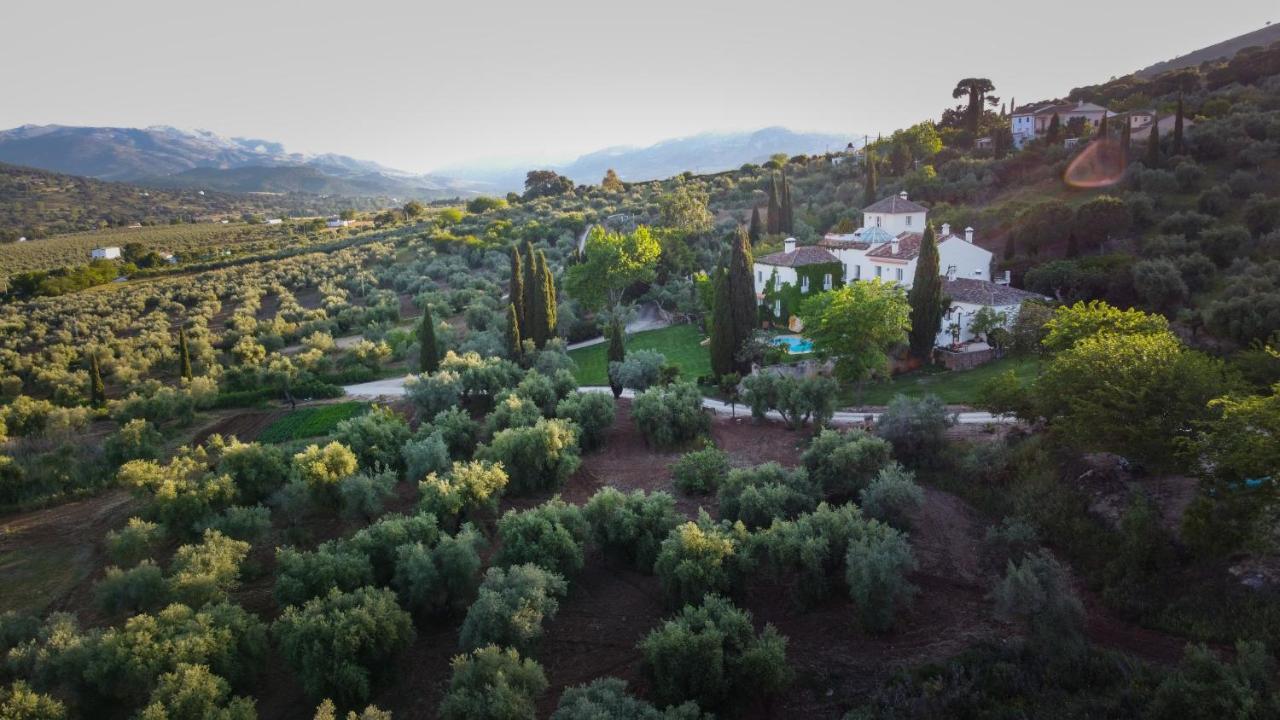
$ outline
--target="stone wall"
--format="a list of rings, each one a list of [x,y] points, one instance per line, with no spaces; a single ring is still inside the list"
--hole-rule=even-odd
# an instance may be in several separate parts
[[[965,370],[974,368],[995,359],[995,350],[989,349],[971,352],[956,353],[941,350],[937,351],[937,357],[941,364],[949,370]]]

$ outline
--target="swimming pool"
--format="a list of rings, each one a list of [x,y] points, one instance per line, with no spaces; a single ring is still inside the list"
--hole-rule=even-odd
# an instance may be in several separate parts
[[[772,339],[771,344],[782,348],[789,354],[803,354],[812,352],[813,348],[811,341],[799,337],[791,336],[782,336]]]

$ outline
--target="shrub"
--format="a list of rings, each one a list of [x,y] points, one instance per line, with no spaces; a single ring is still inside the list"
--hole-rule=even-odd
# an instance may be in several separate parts
[[[449,451],[450,457],[454,459],[469,459],[474,451],[481,428],[479,424],[464,410],[455,407],[441,412],[433,418],[432,425],[440,435]]]
[[[567,593],[568,584],[561,576],[532,564],[524,564],[508,568],[490,567],[476,599],[469,609],[460,631],[460,648],[466,652],[487,645],[507,646],[528,654],[543,634],[543,621],[553,619],[559,607],[558,600]]]
[[[392,581],[403,607],[418,613],[441,613],[460,609],[470,604],[475,595],[479,579],[478,573],[482,566],[479,551],[485,544],[484,538],[470,525],[465,525],[455,536],[443,535],[434,546],[419,542],[399,546],[396,551],[396,564]]]
[[[704,449],[687,453],[681,456],[672,467],[673,480],[676,488],[683,492],[691,494],[707,494],[716,489],[721,481],[728,473],[730,468],[728,454],[714,447],[709,447]]]
[[[318,497],[332,497],[340,480],[357,472],[358,464],[356,456],[349,448],[337,442],[332,442],[322,448],[314,443],[293,457],[293,465],[296,473]]]
[[[380,465],[380,471],[366,470],[340,479],[337,487],[338,503],[342,517],[350,521],[372,519],[382,512],[384,499],[393,496],[397,478],[396,473]]]
[[[657,384],[662,379],[662,369],[666,364],[666,356],[655,350],[637,350],[627,354],[624,360],[609,363],[608,373],[611,384],[641,392]]]
[[[195,457],[180,455],[164,466],[153,461],[139,460],[124,463],[117,474],[117,483],[140,490],[150,495],[148,513],[165,526],[171,535],[185,537],[192,535],[199,523],[218,510],[229,505],[237,493],[230,476],[209,474],[205,463]]]
[[[501,463],[493,464],[478,461],[467,463],[454,462],[449,473],[442,477],[433,472],[419,483],[420,498],[418,511],[435,516],[442,527],[453,527],[461,516],[469,518],[479,511],[496,512],[499,500],[508,483],[508,478]]]
[[[265,506],[258,505],[251,507],[233,506],[225,509],[222,513],[207,519],[201,526],[201,531],[214,530],[228,537],[252,543],[264,537],[271,529],[270,511]]]
[[[653,705],[627,694],[627,682],[617,678],[608,677],[595,680],[589,684],[572,687],[565,690],[550,720],[701,720],[703,717],[696,703],[690,702],[660,710]]]
[[[740,704],[779,692],[791,682],[792,674],[786,663],[786,639],[771,625],[767,625],[761,634],[755,634],[750,613],[736,608],[728,600],[716,595],[708,595],[696,605],[686,606],[673,618],[651,632],[639,645],[656,699],[663,703],[697,702],[700,706],[709,708]]]
[[[343,549],[334,540],[322,544],[312,551],[301,551],[288,547],[278,548],[276,552],[277,575],[274,595],[278,604],[282,606],[303,604],[309,600],[324,595],[330,587],[347,592],[371,584],[373,580],[373,569],[368,557]]]
[[[913,474],[894,462],[882,470],[874,481],[860,493],[860,504],[862,509],[868,516],[901,530],[910,529],[910,514],[922,505],[924,498],[923,490],[915,483]]]
[[[564,369],[557,370],[549,376],[535,369],[529,371],[516,387],[513,393],[534,403],[540,413],[548,417],[553,416],[559,402],[575,390],[576,382],[572,373]]]
[[[410,430],[404,419],[396,412],[385,406],[374,406],[369,412],[344,420],[337,425],[334,435],[335,441],[349,448],[355,455],[360,466],[369,469],[382,467],[400,470],[404,468],[401,451],[410,436]]]
[[[1041,544],[1035,527],[1021,518],[1007,517],[997,526],[988,527],[982,545],[984,565],[997,570],[1003,570],[1013,560],[1021,560],[1024,556],[1035,552]]]
[[[486,418],[486,432],[491,435],[506,429],[532,427],[543,417],[541,411],[534,401],[513,393],[508,393],[497,401],[493,410]]]
[[[420,480],[430,474],[448,470],[450,463],[450,453],[442,433],[437,430],[407,441],[401,451],[402,461],[406,471],[406,477],[411,481]]]
[[[103,445],[104,451],[108,461],[114,465],[120,465],[130,460],[147,459],[155,460],[160,457],[163,438],[153,425],[143,419],[139,418],[126,422],[117,433],[107,438]]]
[[[344,720],[392,720],[392,714],[373,705],[368,705],[358,714],[353,710],[347,713]],[[326,699],[318,707],[312,720],[339,720],[338,711],[332,700]]]
[[[1046,551],[1033,555],[1028,555],[1019,562],[1010,561],[1005,576],[993,592],[997,615],[1007,621],[1021,621],[1027,625],[1031,645],[1041,651],[1048,653],[1066,653],[1083,649],[1084,609],[1071,587],[1067,570]]]
[[[462,379],[457,373],[446,370],[441,370],[430,375],[424,374],[411,377],[405,382],[405,394],[415,406],[420,417],[431,417],[455,407],[460,403],[462,395]]]
[[[501,542],[501,548],[494,560],[495,565],[508,566],[530,563],[567,577],[583,567],[583,547],[589,529],[581,511],[577,506],[566,504],[557,497],[534,508],[523,511],[508,510],[499,521],[497,529]]]
[[[702,397],[696,385],[684,381],[665,386],[654,387],[635,397],[632,407],[632,419],[649,443],[660,448],[673,447],[693,440],[706,433],[710,427],[710,418],[702,411]]]
[[[917,398],[897,395],[876,422],[877,434],[892,444],[895,456],[910,467],[931,467],[937,464],[945,447],[945,429],[951,425],[951,420],[941,399],[933,395]]]
[[[647,495],[640,489],[627,494],[613,488],[605,487],[595,493],[583,508],[583,513],[592,530],[594,540],[605,552],[623,559],[644,573],[651,573],[661,543],[681,521],[681,516],[676,512],[674,499],[666,493],[657,492]]]
[[[233,441],[222,450],[217,470],[221,474],[229,475],[234,482],[238,502],[242,504],[254,504],[267,498],[284,483],[289,476],[288,456],[282,448],[256,443],[244,444]]]
[[[174,671],[162,675],[146,706],[138,717],[142,720],[258,720],[254,700],[243,697],[232,697],[229,682],[214,674],[205,665],[180,663]]]
[[[169,596],[169,587],[160,568],[150,560],[143,560],[134,567],[124,570],[114,566],[107,568],[103,579],[98,582],[94,589],[96,602],[99,608],[108,614],[146,612],[154,611],[168,604]]]
[[[502,464],[508,473],[510,490],[516,493],[536,492],[558,488],[579,466],[580,458],[574,430],[566,421],[555,419],[551,420],[541,419],[532,427],[507,429],[496,434],[488,445],[477,449],[478,459]]]
[[[441,720],[533,720],[536,716],[536,698],[546,690],[548,683],[540,666],[531,659],[522,659],[516,650],[489,646],[453,659],[450,684],[439,710]]]
[[[64,720],[67,716],[66,709],[62,702],[51,696],[38,693],[22,680],[16,680],[7,687],[0,686],[0,717],[12,720]]]
[[[687,522],[674,529],[662,543],[654,567],[670,603],[675,606],[698,602],[706,593],[728,593],[736,587],[750,559],[740,552],[748,534],[744,525],[723,523],[716,525],[703,511],[697,522]]]
[[[415,634],[410,616],[398,607],[394,593],[384,588],[364,587],[348,593],[333,588],[326,596],[309,600],[303,607],[287,607],[272,627],[282,655],[294,670],[307,693],[313,698],[336,697],[340,703],[351,705],[367,701],[375,669],[388,667],[392,657],[412,644]]]
[[[131,517],[125,527],[108,533],[106,537],[107,554],[117,565],[129,567],[152,555],[165,538],[164,527],[137,517]]]
[[[394,514],[385,516],[374,523],[360,530],[342,542],[343,549],[360,554],[368,558],[374,573],[374,583],[382,587],[389,583],[394,572],[398,548],[404,545],[421,542],[430,545],[438,541],[440,534],[436,520],[433,516],[420,514],[412,516]]]
[[[890,462],[892,448],[888,442],[856,429],[843,432],[828,429],[819,433],[801,457],[810,478],[827,497],[853,497],[870,483],[875,476]]]
[[[810,604],[828,596],[832,587],[830,578],[845,569],[847,551],[850,543],[866,534],[868,525],[857,506],[851,503],[836,507],[821,502],[814,511],[790,520],[778,520],[766,529],[751,535],[749,539],[749,555],[760,558],[776,579],[790,581],[794,598],[801,604]]]
[[[1220,659],[1217,653],[1202,644],[1188,644],[1178,668],[1164,677],[1157,688],[1146,715],[1154,720],[1212,720],[1230,717],[1260,717],[1276,714],[1274,662],[1268,655],[1263,643],[1255,641],[1236,641],[1234,662],[1229,664]]]
[[[787,470],[774,461],[750,468],[735,469],[729,472],[719,488],[718,495],[720,519],[731,521],[740,521],[749,528],[767,527],[774,519],[785,519],[813,509],[818,503],[817,493],[804,469]]]
[[[572,422],[578,430],[578,439],[580,447],[586,452],[603,446],[608,431],[615,421],[616,413],[616,402],[610,394],[591,392],[574,392],[562,399],[556,407],[555,416]]]
[[[846,557],[846,579],[851,597],[856,603],[862,627],[873,632],[884,632],[891,628],[897,612],[910,602],[916,590],[906,581],[906,575],[916,567],[906,536],[891,528],[873,521],[861,536],[850,541]]]
[[[823,377],[796,378],[776,372],[759,372],[744,378],[742,399],[751,409],[753,418],[758,421],[764,419],[769,411],[777,411],[790,428],[798,429],[812,421],[814,425],[820,426],[828,422],[834,413],[838,387],[834,379]]]
[[[248,543],[226,537],[216,530],[205,530],[202,543],[195,545],[184,545],[177,550],[170,566],[170,585],[175,596],[183,603],[197,608],[209,603],[225,600],[228,592],[235,587],[239,579],[240,567],[251,548]]]

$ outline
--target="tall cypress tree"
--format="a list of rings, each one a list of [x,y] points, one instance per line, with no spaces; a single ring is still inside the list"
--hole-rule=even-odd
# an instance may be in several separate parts
[[[1131,145],[1131,119],[1126,117],[1123,122],[1121,128],[1121,140],[1122,164],[1126,167],[1129,161],[1129,156]]]
[[[1097,134],[1099,139],[1107,139],[1109,129],[1108,126],[1108,120],[1106,112],[1104,112],[1100,121]]]
[[[772,235],[781,232],[781,226],[780,219],[781,213],[779,197],[779,190],[776,175],[771,175],[770,182],[767,213],[767,232]]]
[[[734,342],[736,335],[733,319],[729,277],[725,268],[716,269],[713,281],[713,313],[709,346],[709,350],[712,372],[717,378],[737,371],[737,364],[734,357],[736,351]]]
[[[753,246],[759,242],[762,232],[762,224],[759,211],[759,206],[753,206],[748,234]]]
[[[522,326],[523,339],[529,339],[533,341],[535,347],[541,348],[546,340],[545,330],[547,321],[545,295],[543,288],[544,276],[538,269],[537,254],[533,254],[525,260],[529,276],[526,281],[526,321]]]
[[[928,224],[923,234],[912,286],[908,292],[911,326],[909,337],[910,350],[913,356],[925,361],[930,358],[946,307],[946,300],[943,293],[943,282],[940,272],[940,261],[935,232],[932,224]]]
[[[1180,93],[1178,100],[1173,133],[1173,146],[1172,151],[1175,156],[1184,154],[1184,114],[1183,99]]]
[[[544,324],[542,331],[543,335],[543,343],[556,337],[558,321],[557,295],[554,275],[552,274],[544,252],[539,251],[539,265],[542,277],[541,288],[543,301],[545,305],[545,310],[543,314]]]
[[[419,328],[419,372],[430,373],[437,371],[439,367],[439,353],[433,317],[429,303],[424,305],[424,312]]]
[[[752,275],[753,259],[749,239],[745,228],[739,227],[736,235],[730,262],[727,281],[729,294],[730,320],[733,327],[732,336],[732,353],[736,356],[739,350],[755,331],[758,319],[757,303]],[[734,368],[745,374],[750,370],[749,362],[734,360]]]
[[[873,149],[868,148],[865,153],[866,173],[864,193],[864,206],[869,206],[875,202],[878,198],[876,160],[875,154]]]
[[[609,325],[607,355],[608,366],[615,362],[622,363],[625,359],[625,348],[622,324],[616,313]],[[612,374],[609,373],[609,382],[611,390],[615,398],[620,397],[624,388],[616,382]]]
[[[781,196],[779,230],[782,233],[789,234],[793,232],[793,208],[792,204],[790,183],[787,178],[784,171],[781,176],[780,187]]]
[[[1158,119],[1153,120],[1152,126],[1147,143],[1145,164],[1150,168],[1156,168],[1160,167],[1161,163],[1160,140],[1158,126]]]
[[[513,245],[510,250],[510,271],[511,275],[509,283],[509,301],[514,307],[518,325],[523,325],[525,320],[524,303],[525,294],[523,265],[518,246]]]
[[[534,338],[536,332],[534,328],[536,312],[534,307],[538,301],[540,295],[536,286],[537,282],[536,254],[531,241],[525,241],[522,256],[522,299],[522,307],[518,307],[522,336],[526,339]]]
[[[184,327],[180,326],[179,331],[179,349],[180,371],[181,377],[188,380],[193,379],[193,372],[188,341]]]
[[[1061,122],[1059,116],[1055,113],[1051,119],[1046,134],[1046,140],[1049,145],[1055,145],[1059,143],[1061,134]]]
[[[507,314],[506,343],[509,356],[513,359],[519,358],[522,353],[522,342],[519,321],[516,308],[514,304],[509,304]]]
[[[101,406],[106,402],[105,385],[102,378],[98,359],[95,353],[89,353],[90,395],[91,404],[95,406]]]

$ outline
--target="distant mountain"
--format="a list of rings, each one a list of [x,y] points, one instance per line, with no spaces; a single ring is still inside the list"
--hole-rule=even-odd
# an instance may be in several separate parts
[[[543,166],[568,176],[580,184],[597,184],[608,169],[613,168],[624,181],[641,181],[671,177],[687,171],[709,173],[735,168],[747,163],[759,163],[780,152],[790,155],[822,153],[842,149],[851,141],[861,145],[861,136],[797,132],[781,127],[772,127],[750,132],[728,133],[705,133],[689,137],[666,140],[647,147],[613,147],[586,154],[566,164]],[[493,192],[517,191],[521,189],[526,170],[535,168],[525,166],[471,167],[463,165],[442,170],[447,174],[487,183]]]
[[[207,131],[190,132],[170,127],[128,128],[27,125],[0,133],[0,161],[68,174],[172,188],[214,189],[229,192],[289,192],[429,199],[472,194],[466,184],[440,177],[412,175],[367,161],[334,154],[308,155],[287,152],[281,143],[253,138],[226,138]]]
[[[1228,60],[1241,50],[1250,47],[1266,47],[1280,40],[1280,24],[1266,26],[1249,33],[1179,56],[1167,61],[1156,63],[1134,73],[1138,77],[1148,79],[1165,72],[1188,67],[1195,67],[1207,61]]]

